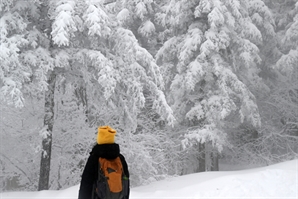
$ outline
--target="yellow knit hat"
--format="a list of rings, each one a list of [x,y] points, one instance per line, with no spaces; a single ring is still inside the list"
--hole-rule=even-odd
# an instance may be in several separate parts
[[[110,144],[114,143],[115,136],[116,134],[116,130],[113,129],[109,126],[100,126],[99,128],[98,126],[97,142],[99,144]]]

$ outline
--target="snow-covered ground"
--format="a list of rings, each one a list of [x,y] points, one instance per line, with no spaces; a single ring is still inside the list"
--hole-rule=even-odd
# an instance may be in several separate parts
[[[156,199],[161,198],[176,198],[174,199],[183,198],[214,199],[220,199],[224,198],[229,199],[246,199],[250,198],[255,199],[298,199],[298,159],[290,161],[260,168],[237,171],[211,172],[207,172],[171,178],[163,181],[156,182],[146,186],[142,186],[131,189],[131,198],[137,199],[140,198],[152,198]],[[68,199],[77,199],[78,186],[74,186],[65,190],[55,191],[25,192],[14,192],[0,193],[0,199]]]

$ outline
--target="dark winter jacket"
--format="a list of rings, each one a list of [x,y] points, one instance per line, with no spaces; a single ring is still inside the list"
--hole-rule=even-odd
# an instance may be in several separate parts
[[[129,173],[127,164],[124,157],[120,152],[119,145],[117,144],[104,144],[98,145],[98,144],[93,147],[93,148],[88,159],[83,172],[80,186],[79,195],[78,199],[92,199],[92,191],[94,182],[97,180],[98,174],[98,167],[99,157],[105,158],[108,159],[114,159],[119,156],[121,160],[125,176],[126,175],[129,179]],[[129,199],[129,192],[128,190],[128,195],[123,198],[125,199]]]

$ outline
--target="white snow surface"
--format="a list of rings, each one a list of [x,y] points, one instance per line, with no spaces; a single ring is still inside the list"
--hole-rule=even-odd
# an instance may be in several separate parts
[[[159,199],[157,198],[178,199],[190,198],[205,199],[249,199],[298,199],[298,159],[289,161],[269,166],[252,169],[233,171],[205,172],[170,178],[166,180],[155,182],[149,185],[137,187],[131,189],[130,199],[146,198]],[[0,193],[0,199],[63,199],[76,199],[78,196],[78,191],[79,185],[76,185],[67,189],[56,191],[20,192],[10,192]]]

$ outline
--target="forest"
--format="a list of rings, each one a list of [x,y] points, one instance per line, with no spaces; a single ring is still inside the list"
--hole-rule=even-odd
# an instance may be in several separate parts
[[[96,142],[97,126],[109,125],[117,130],[116,141],[129,166],[131,186],[137,186],[179,175],[208,171],[218,171],[222,162],[243,165],[268,165],[298,158],[298,0],[18,0],[1,0],[0,5],[0,149],[1,191],[28,190],[60,190],[80,183],[81,175],[92,147]]]

